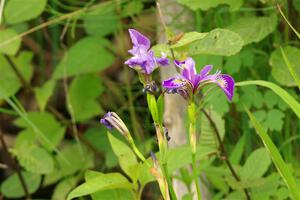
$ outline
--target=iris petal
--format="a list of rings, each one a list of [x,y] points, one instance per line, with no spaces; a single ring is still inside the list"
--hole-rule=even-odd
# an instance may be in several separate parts
[[[144,47],[147,51],[150,47],[150,40],[145,36],[139,32],[134,29],[129,29],[129,32],[131,40],[134,46],[144,46]]]
[[[217,82],[216,82],[219,87],[223,90],[226,95],[228,99],[229,100],[231,101],[233,97],[235,84],[234,80],[230,75],[224,74],[220,74],[217,79]]]

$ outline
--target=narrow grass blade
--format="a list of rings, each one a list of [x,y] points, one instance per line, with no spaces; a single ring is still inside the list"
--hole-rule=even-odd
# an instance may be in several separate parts
[[[290,73],[294,79],[300,91],[300,78],[297,74],[294,68],[291,64],[289,60],[282,47],[280,47],[282,55],[287,66]]]
[[[273,83],[267,81],[259,80],[256,80],[252,81],[245,81],[236,83],[236,86],[255,85],[257,85],[269,88],[270,89],[274,92],[286,102],[298,117],[299,119],[300,117],[300,103],[287,92],[283,89],[277,85]]]
[[[290,23],[286,17],[278,4],[277,3],[277,7],[281,15],[290,27],[297,36],[300,40],[300,34]]]
[[[292,199],[296,200],[300,200],[300,191],[295,179],[290,171],[289,167],[287,165],[284,161],[275,145],[272,141],[271,139],[261,125],[257,120],[251,113],[250,111],[245,108],[250,120],[254,127],[257,133],[263,142],[265,147],[268,151],[271,157],[274,164],[279,172],[280,176],[282,177],[290,192]]]

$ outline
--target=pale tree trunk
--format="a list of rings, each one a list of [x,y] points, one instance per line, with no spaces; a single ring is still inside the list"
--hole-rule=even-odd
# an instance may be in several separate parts
[[[186,114],[187,104],[185,100],[179,95],[171,94],[166,94],[165,97],[164,124],[168,130],[171,139],[169,143],[170,148],[180,146],[188,143],[186,132],[184,124],[184,118]],[[162,17],[165,24],[169,27],[174,31],[178,33],[194,29],[194,19],[192,13],[179,4],[174,0],[158,0],[162,12],[162,16],[158,15],[158,43],[165,43],[167,39],[165,34],[164,29],[161,18]],[[188,192],[188,190],[184,183],[178,180],[174,179],[173,182],[174,189],[179,200]],[[162,80],[172,77],[178,73],[174,66],[172,62],[170,67],[161,68],[161,76]],[[207,190],[202,188],[201,188],[203,195],[203,200],[209,199],[207,194]],[[194,194],[196,194],[195,183],[191,187]],[[193,199],[196,199],[196,195],[195,195]]]

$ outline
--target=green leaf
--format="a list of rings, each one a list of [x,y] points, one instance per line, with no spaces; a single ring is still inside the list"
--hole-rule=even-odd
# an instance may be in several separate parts
[[[68,163],[64,161],[61,157],[57,157],[58,167],[59,172],[62,173],[63,176],[67,176],[75,173],[76,172],[90,168],[94,166],[94,157],[91,151],[90,151],[84,146],[80,147],[78,143],[74,143],[74,144],[65,145],[63,149],[61,149],[61,152],[64,157],[68,160]]]
[[[290,73],[294,79],[294,80],[297,85],[300,91],[300,79],[299,72],[297,75],[296,69],[295,67],[291,65],[291,63],[288,58],[286,54],[283,49],[284,48],[280,48],[282,55],[282,56],[284,59],[286,65]],[[300,66],[299,69],[300,71]]]
[[[69,107],[69,113],[73,112],[75,120],[80,122],[85,121],[103,112],[102,109],[100,105],[96,100],[100,95],[102,93],[103,89],[102,83],[100,79],[97,75],[91,74],[92,75],[87,75],[79,76],[75,77],[72,82],[69,89],[69,98],[72,108]]]
[[[40,135],[36,135],[37,139],[39,139],[42,145],[48,150],[53,150],[53,147],[55,147],[60,143],[64,136],[65,131],[65,127],[61,126],[62,125],[58,122],[57,122],[53,115],[47,112],[31,112],[27,114],[27,118],[37,127],[48,141],[46,142],[44,138],[40,138],[42,137]],[[18,118],[14,123],[18,126],[22,128],[25,128],[33,133],[37,133],[36,132],[35,128],[31,127],[24,118]],[[49,144],[50,141],[52,145]]]
[[[65,55],[63,59],[57,67],[55,71],[53,76],[57,79],[62,78],[65,76],[70,76],[89,73],[96,72],[103,70],[110,66],[113,62],[115,57],[105,48],[110,45],[109,42],[101,37],[93,37],[85,37],[73,45],[68,51]]]
[[[66,198],[68,194],[76,185],[79,179],[78,177],[69,177],[59,182],[56,186],[54,190],[52,195],[51,200],[59,200],[66,199]]]
[[[209,64],[214,66],[214,69],[222,68],[221,67],[223,64],[223,58],[222,56],[212,55],[202,54],[197,55],[193,56],[193,58],[195,61],[196,64],[197,62],[196,68],[198,72],[205,66],[209,63]]]
[[[1,70],[2,74],[0,77],[0,86],[4,96],[12,96],[23,86],[20,80],[4,56],[0,54],[0,72]],[[31,62],[33,55],[31,52],[23,51],[19,54],[19,56],[15,58],[11,58],[11,60],[15,65],[16,67],[23,76],[26,81],[30,81],[31,78],[33,74],[33,69],[31,65]]]
[[[238,34],[226,29],[222,29],[218,28],[211,31],[204,37],[191,43],[187,48],[188,49],[186,53],[191,56],[199,54],[206,54],[219,55],[228,56],[233,55],[239,52],[241,49],[243,45],[243,40]],[[183,50],[186,51],[186,49]]]
[[[84,133],[84,137],[98,150],[101,152],[103,152],[105,156],[105,166],[109,167],[107,168],[112,168],[116,166],[118,164],[118,160],[113,151],[109,141],[108,138],[107,131],[106,127],[102,126],[100,127],[90,128]]]
[[[2,182],[1,187],[1,192],[5,197],[10,198],[20,198],[25,196],[25,193],[22,186],[19,178],[17,174],[15,173]],[[28,192],[31,194],[35,192],[39,188],[41,181],[42,177],[41,176],[37,174],[33,174],[28,172],[22,172],[22,174],[28,189]]]
[[[43,11],[47,3],[47,0],[26,0],[26,2],[23,2],[19,0],[9,0],[6,5],[4,9],[4,13],[5,21],[8,24],[14,24],[30,20],[31,19],[38,17]]]
[[[157,104],[156,100],[154,95],[147,93],[147,99],[148,107],[150,111],[152,118],[154,122],[159,123],[159,116]]]
[[[281,131],[284,123],[284,118],[285,114],[281,111],[277,109],[270,109],[272,110],[268,111],[266,120],[265,121],[263,124],[264,124],[264,128],[265,127],[272,131]]]
[[[136,157],[133,151],[125,144],[121,141],[115,137],[110,133],[107,133],[110,143],[115,154],[118,158],[120,166],[125,173],[135,182],[136,181],[139,174],[139,165]]]
[[[115,12],[115,5],[113,4],[108,4],[106,5],[101,7],[93,11],[87,13],[84,18],[83,21],[84,28],[86,32],[90,35],[103,36],[116,32],[119,26],[119,21],[118,17]]]
[[[87,178],[86,182],[80,185],[73,190],[69,194],[67,198],[67,200],[68,200],[86,195],[92,194],[99,191],[113,189],[121,188],[126,189],[131,189],[132,187],[131,183],[122,175],[118,173],[111,173],[105,174],[98,172],[92,172],[92,174],[88,174],[91,172],[87,171],[86,174]]]
[[[224,69],[230,74],[238,73],[239,72],[242,65],[242,61],[240,56],[239,54],[237,55],[231,56],[226,58],[226,62],[224,66]]]
[[[124,17],[128,17],[133,16],[140,13],[143,9],[144,5],[143,4],[140,0],[135,0],[128,2],[124,7],[121,12],[121,16],[124,18]]]
[[[274,92],[281,98],[285,101],[285,103],[289,105],[290,107],[295,113],[298,117],[299,119],[300,117],[300,104],[287,92],[280,87],[273,83],[265,81],[259,80],[255,80],[257,81],[245,81],[237,83],[236,82],[236,86],[254,85],[258,85],[269,88],[270,89]]]
[[[201,33],[193,31],[194,32],[190,32],[184,33],[184,34],[181,39],[171,46],[173,48],[175,48],[179,47],[184,46],[193,42],[197,40],[203,39],[208,33]]]
[[[105,190],[94,193],[91,195],[93,200],[134,200],[133,192],[127,189],[115,189],[111,190]]]
[[[0,53],[2,53],[10,55],[15,55],[17,52],[21,44],[21,39],[18,39],[14,41],[1,47],[0,49]],[[3,29],[5,30],[0,30],[0,44],[1,44],[13,37],[17,36],[17,34],[14,30],[10,29]]]
[[[234,148],[231,153],[229,159],[230,160],[232,164],[236,165],[239,164],[243,154],[246,141],[246,134],[242,134],[244,135],[239,139],[238,143],[234,146]]]
[[[251,121],[257,133],[263,142],[265,147],[268,151],[268,152],[272,159],[274,164],[279,172],[280,175],[289,189],[291,193],[292,199],[296,200],[300,199],[300,196],[299,187],[296,182],[289,168],[282,158],[279,151],[274,144],[271,139],[268,135],[264,130],[263,128],[256,119],[250,112],[250,111],[246,109],[246,110]]]
[[[271,54],[269,62],[272,68],[272,75],[281,85],[288,86],[297,86],[296,82],[292,75],[288,72],[285,60],[280,48],[279,48],[274,51]],[[298,48],[290,46],[286,46],[281,49],[283,50],[286,56],[286,60],[288,60],[290,68],[296,73],[294,74],[300,74],[300,67],[299,63],[300,51]]]
[[[52,95],[53,94],[56,82],[53,80],[48,80],[43,86],[35,88],[34,90],[35,92],[35,96],[37,100],[37,102],[41,111],[44,111],[46,106],[49,99]]]
[[[239,18],[235,21],[228,27],[227,28],[232,31],[239,34],[242,38],[244,41],[244,45],[246,45],[253,42],[258,42],[260,41],[275,30],[277,24],[277,20],[276,16],[271,16],[269,17],[241,17]]]
[[[196,10],[200,9],[205,11],[211,8],[213,8],[223,4],[225,4],[229,5],[231,10],[234,11],[238,10],[242,5],[243,4],[243,0],[200,0],[202,1],[196,0],[178,0],[176,1],[188,7],[192,10],[196,11]]]
[[[15,149],[14,154],[16,155],[19,162],[21,166],[25,168],[27,171],[38,174],[47,174],[51,173],[54,169],[54,163],[52,157],[45,149],[35,146],[36,145],[31,146],[27,146],[27,147],[23,145],[24,146],[17,148],[19,149]]]
[[[265,148],[259,148],[252,152],[247,159],[246,162],[242,168],[241,173],[241,178],[242,180],[246,180],[260,178],[265,174],[269,167],[271,163],[271,160]]]

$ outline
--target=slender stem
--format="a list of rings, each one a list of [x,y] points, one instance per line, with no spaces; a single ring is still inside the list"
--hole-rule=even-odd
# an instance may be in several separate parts
[[[171,194],[171,199],[173,200],[177,200],[177,197],[172,183],[171,176],[170,178],[167,166],[167,163],[163,163],[162,165],[165,176],[167,180],[168,185],[170,194]]]
[[[214,130],[215,133],[218,141],[221,154],[221,156],[225,162],[233,176],[236,180],[237,181],[241,181],[241,180],[235,171],[229,159],[228,158],[226,150],[223,143],[219,132],[215,123],[207,112],[203,109],[202,110],[202,111],[206,117],[209,121]],[[247,200],[251,200],[251,198],[248,190],[246,189],[248,188],[244,188],[244,192],[246,196]]]
[[[202,199],[202,195],[201,191],[198,177],[197,173],[196,158],[196,154],[194,153],[192,153],[192,162],[193,174],[196,187],[197,194],[198,198],[198,200],[201,200]]]
[[[189,136],[190,144],[192,155],[192,164],[193,176],[196,187],[197,194],[198,200],[201,200],[202,198],[201,190],[200,188],[199,179],[197,173],[196,154],[196,125],[195,127],[196,121],[196,110],[195,103],[192,102],[188,107],[188,113],[190,125],[189,130]]]
[[[26,199],[31,199],[30,196],[29,191],[24,178],[21,172],[21,167],[19,165],[11,155],[8,150],[8,148],[4,139],[4,135],[0,128],[0,137],[1,143],[5,153],[11,161],[11,166],[16,172],[18,176],[20,181],[26,197]]]

